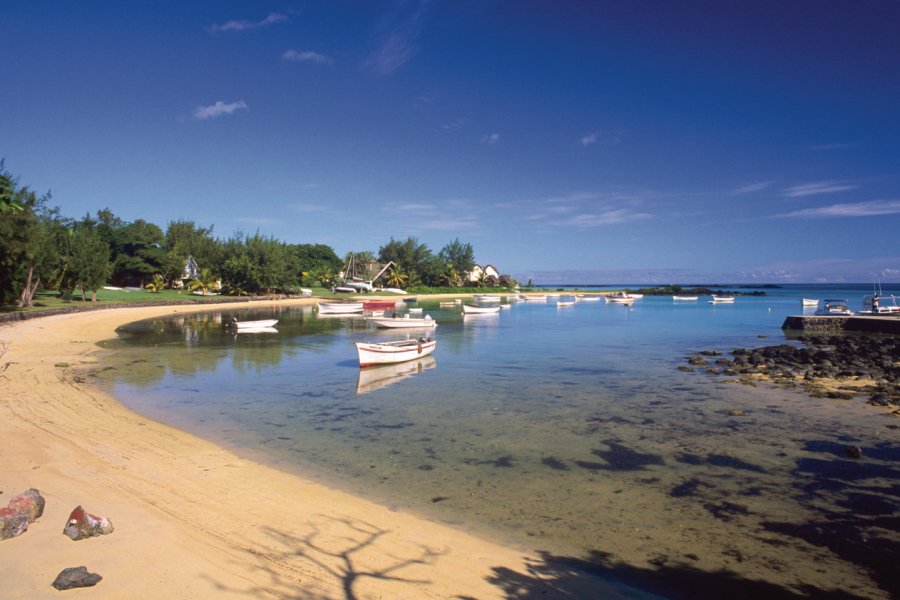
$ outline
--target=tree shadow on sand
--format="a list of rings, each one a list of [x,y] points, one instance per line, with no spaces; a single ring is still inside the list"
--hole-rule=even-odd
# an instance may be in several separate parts
[[[317,580],[322,584],[313,587],[340,588],[345,600],[357,600],[359,596],[358,585],[366,579],[401,584],[429,584],[429,580],[405,574],[406,570],[417,567],[434,565],[445,551],[419,544],[415,552],[404,556],[394,555],[396,548],[379,547],[379,542],[391,532],[357,519],[316,515],[303,533],[287,532],[271,527],[259,528],[270,540],[272,549],[266,552],[253,552],[251,556],[255,559],[254,570],[267,573],[269,583],[244,589],[235,589],[216,583],[217,587],[224,592],[255,597],[275,597],[293,600],[322,600],[334,598],[332,594],[310,591],[308,581]]]
[[[539,552],[540,559],[529,563],[526,575],[503,567],[495,567],[488,581],[499,588],[508,600],[545,600],[563,598],[588,598],[600,600],[611,600],[656,597],[678,600],[726,599],[731,600],[798,600],[811,598],[826,600],[863,600],[864,596],[857,596],[843,591],[823,590],[811,584],[802,586],[795,590],[766,582],[746,579],[727,571],[707,572],[682,564],[672,565],[664,563],[652,568],[642,568],[613,560],[609,553],[594,551],[585,559],[555,555],[548,552]]]

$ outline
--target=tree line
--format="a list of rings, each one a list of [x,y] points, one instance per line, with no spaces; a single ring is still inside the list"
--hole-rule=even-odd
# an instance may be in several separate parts
[[[233,295],[285,293],[298,293],[301,287],[332,287],[348,276],[346,265],[352,261],[364,278],[373,278],[382,265],[393,263],[377,282],[386,286],[406,289],[426,287],[460,287],[467,285],[512,287],[515,283],[508,275],[471,282],[467,277],[475,265],[473,245],[454,240],[435,253],[412,236],[404,240],[391,239],[377,251],[352,252],[342,259],[325,244],[291,244],[257,233],[251,235],[238,233],[224,240],[214,236],[213,229],[188,220],[169,221],[165,230],[142,219],[127,223],[107,208],[77,219],[63,216],[58,207],[50,207],[50,193],[39,195],[13,178],[0,160],[0,304],[31,306],[38,289],[58,291],[63,298],[96,296],[96,291],[106,285],[144,288],[154,291],[183,285],[204,290],[215,288]],[[187,258],[193,257],[200,270],[186,283],[182,277]]]

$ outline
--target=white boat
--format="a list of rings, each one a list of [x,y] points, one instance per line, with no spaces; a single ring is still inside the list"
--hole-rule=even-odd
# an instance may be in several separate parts
[[[403,295],[407,294],[407,291],[397,288],[374,288],[374,292],[379,293],[387,293],[394,294]]]
[[[350,314],[363,312],[363,302],[349,302],[345,303],[335,302],[318,302],[317,307],[320,314]]]
[[[496,313],[500,311],[501,309],[499,305],[495,306],[478,306],[470,304],[463,304],[462,308],[464,314],[487,314]]]
[[[279,321],[276,319],[269,319],[267,320],[241,321],[234,320],[232,323],[238,330],[252,329],[271,328]]]
[[[300,288],[300,292],[302,296],[312,296],[312,289],[308,288]]]
[[[631,304],[634,302],[635,298],[628,294],[624,292],[620,292],[618,293],[604,296],[605,303],[612,303]]]
[[[576,302],[575,300],[559,300],[555,303],[557,307],[561,307],[574,306]]]
[[[673,301],[697,301],[699,297],[697,296],[689,296],[673,295],[672,297]]]
[[[817,307],[819,303],[819,299],[812,299],[802,298],[801,301],[801,305],[804,307]]]
[[[473,297],[476,302],[486,304],[501,303],[501,296],[497,295],[489,294],[475,294]]]
[[[707,302],[711,304],[730,303],[735,303],[735,297],[731,296],[722,296],[712,295],[712,299]]]
[[[548,295],[527,295],[523,297],[525,302],[546,302]]]
[[[376,326],[384,328],[432,328],[437,326],[436,322],[430,315],[420,318],[412,317],[408,315],[390,317],[368,318],[366,320],[375,324]]]
[[[858,314],[887,316],[892,315],[900,315],[900,305],[897,304],[897,300],[894,295],[886,296],[875,294],[870,296],[864,296],[863,301],[863,310]],[[887,298],[890,298],[890,303],[886,302]]]
[[[240,334],[248,334],[271,333],[278,333],[278,330],[274,327],[257,327],[253,328],[245,328],[237,329],[235,333]]]
[[[358,355],[360,368],[374,365],[404,362],[430,355],[436,347],[436,340],[429,338],[383,342],[359,342],[355,343]]]
[[[846,300],[836,299],[825,299],[823,302],[822,307],[815,311],[815,315],[825,316],[832,315],[838,315],[845,316],[854,314],[849,308],[849,304]]]
[[[332,288],[332,292],[337,293],[357,293],[357,290],[355,288],[347,286],[336,286]]]
[[[601,298],[597,295],[581,295],[577,297],[579,302],[599,302]]]

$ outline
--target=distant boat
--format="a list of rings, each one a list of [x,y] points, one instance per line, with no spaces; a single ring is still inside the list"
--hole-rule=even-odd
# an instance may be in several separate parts
[[[475,294],[473,297],[476,302],[481,303],[487,304],[498,303],[501,301],[501,296],[497,295],[489,294]]]
[[[363,310],[368,312],[377,311],[392,310],[396,308],[396,301],[367,300],[362,302]]]
[[[276,319],[270,319],[266,320],[242,321],[235,320],[231,322],[236,326],[238,330],[245,329],[272,327],[279,321]]]
[[[577,297],[579,302],[599,302],[601,298],[597,295],[581,295]]]
[[[364,310],[362,302],[349,302],[345,303],[335,302],[318,302],[317,307],[320,314],[347,314],[360,313]]]
[[[673,301],[697,301],[699,297],[697,296],[689,296],[673,295],[672,297]]]
[[[407,294],[407,291],[397,288],[375,288],[372,290],[376,293],[387,293],[394,294],[403,295]]]
[[[437,326],[436,322],[429,314],[422,318],[410,317],[408,314],[401,317],[377,317],[368,318],[367,321],[371,322],[379,327],[386,328],[433,328]]]
[[[801,305],[804,307],[817,307],[819,303],[819,299],[812,299],[802,298],[801,301]]]
[[[815,315],[826,316],[833,315],[845,316],[854,314],[849,308],[847,300],[835,299],[825,299],[823,302],[822,307],[815,311]]]
[[[712,295],[712,299],[707,302],[712,304],[735,303],[735,297],[731,296],[722,296]]]
[[[412,360],[430,355],[436,347],[436,340],[429,338],[383,342],[359,342],[355,343],[358,355],[360,368],[376,365],[397,363]]]
[[[555,303],[557,307],[561,307],[574,306],[576,302],[575,300],[559,300]]]
[[[346,286],[336,286],[332,288],[332,292],[339,293],[358,293],[358,290],[352,287]]]
[[[462,308],[464,314],[485,314],[496,313],[500,311],[501,309],[499,305],[495,306],[478,306],[470,304],[463,304]]]
[[[548,295],[527,295],[523,297],[525,302],[546,302]]]
[[[607,303],[611,303],[632,304],[635,299],[633,296],[623,292],[618,293],[604,296],[605,302]]]

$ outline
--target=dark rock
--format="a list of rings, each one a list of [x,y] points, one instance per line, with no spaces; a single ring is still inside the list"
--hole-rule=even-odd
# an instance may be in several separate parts
[[[862,458],[862,449],[858,446],[849,446],[844,449],[844,453],[850,458],[853,459],[858,460]]]
[[[105,517],[100,517],[87,513],[79,504],[71,513],[64,529],[63,533],[75,541],[81,540],[90,537],[109,534],[114,530],[112,523]]]
[[[88,572],[86,567],[80,565],[79,567],[67,568],[60,572],[51,585],[55,588],[60,591],[77,588],[86,587],[90,587],[96,585],[103,578],[98,574]]]

